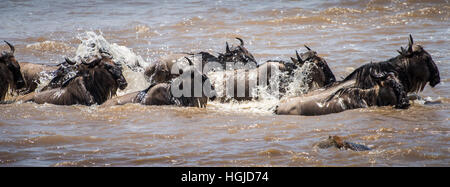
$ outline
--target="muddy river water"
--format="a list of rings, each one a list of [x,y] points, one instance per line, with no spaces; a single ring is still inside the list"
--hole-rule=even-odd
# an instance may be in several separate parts
[[[277,116],[271,109],[277,101],[263,98],[259,101],[223,103],[212,102],[205,108],[196,108],[169,106],[144,106],[137,104],[110,107],[92,106],[62,106],[28,103],[0,105],[0,166],[359,166],[450,166],[450,65],[450,37],[450,3],[445,0],[418,1],[414,0],[361,0],[325,1],[251,0],[246,1],[170,0],[161,1],[115,0],[108,1],[4,0],[0,5],[0,39],[9,41],[16,46],[16,60],[35,63],[54,64],[61,62],[64,56],[74,56],[81,41],[101,36],[112,45],[125,46],[128,52],[146,62],[151,63],[160,57],[174,52],[207,51],[224,51],[226,42],[238,44],[234,37],[242,37],[246,42],[246,47],[260,63],[270,59],[288,59],[295,54],[295,50],[304,51],[305,43],[325,58],[338,79],[348,74],[355,68],[366,63],[386,60],[397,55],[396,50],[408,43],[408,33],[429,52],[440,70],[441,82],[434,88],[427,86],[419,95],[426,99],[439,101],[433,104],[424,104],[424,100],[413,102],[409,109],[401,110],[390,107],[374,107],[321,116]],[[359,152],[331,149],[318,149],[314,144],[330,135],[339,135],[350,141],[369,146],[372,150]],[[134,72],[125,72],[130,86],[118,95],[145,88],[148,83]],[[0,50],[8,50],[7,46],[2,44]]]

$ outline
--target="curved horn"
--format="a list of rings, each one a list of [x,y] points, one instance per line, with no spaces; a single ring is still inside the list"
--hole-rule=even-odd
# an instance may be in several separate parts
[[[15,49],[15,47],[11,44],[5,40],[3,41],[10,47],[12,55],[13,53],[14,55]]]
[[[409,45],[412,46],[413,44],[413,38],[411,34],[409,36]]]
[[[190,65],[191,65],[192,67],[193,63],[188,57],[184,57],[188,60],[189,64]]]
[[[240,38],[236,37],[236,39],[240,41],[240,45],[243,46],[244,46],[244,41]]]
[[[303,46],[309,51],[311,51],[311,49],[306,45]]]
[[[70,65],[74,65],[77,63],[72,61],[67,57],[65,57],[65,62],[66,62]]]
[[[301,64],[303,62],[299,54],[298,53],[297,49],[296,51],[296,55],[297,59]]]
[[[409,37],[408,41],[409,40],[408,48],[408,52],[412,52],[413,40],[412,36],[410,33]]]

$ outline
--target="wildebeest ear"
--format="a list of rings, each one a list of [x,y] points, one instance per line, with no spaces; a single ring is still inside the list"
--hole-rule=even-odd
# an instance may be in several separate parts
[[[244,46],[244,43],[242,39],[237,37],[235,38],[240,41],[240,45],[243,46]]]
[[[15,50],[15,47],[11,44],[5,40],[3,41],[9,46],[11,50],[11,54],[14,54]]]
[[[228,42],[226,42],[226,53],[231,53],[231,51],[229,47]]]

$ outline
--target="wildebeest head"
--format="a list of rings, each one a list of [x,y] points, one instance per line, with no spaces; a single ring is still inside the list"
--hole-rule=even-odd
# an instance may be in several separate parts
[[[319,68],[319,70],[323,72],[324,78],[323,86],[327,85],[336,81],[336,79],[334,75],[328,65],[325,59],[317,55],[317,52],[310,49],[308,46],[304,45],[304,46],[307,50],[307,52],[299,54],[296,50],[296,58],[291,57],[292,62],[299,67],[302,67],[304,63],[308,62],[313,63]]]
[[[161,62],[163,61],[159,61],[155,63],[154,63],[147,68],[144,73],[144,75],[148,78],[151,83],[161,83],[169,81],[172,77],[171,75],[171,71],[168,66],[167,63]]]
[[[84,67],[80,69],[87,68],[90,70],[88,71],[96,72],[93,70],[105,71],[109,72],[108,73],[114,80],[119,89],[124,90],[127,86],[128,85],[122,71],[123,70],[122,66],[118,63],[114,62],[112,58],[106,56],[102,56],[102,58],[100,58],[96,59],[89,63],[87,63],[83,61],[81,65],[81,66],[85,66]]]
[[[251,53],[244,47],[244,43],[242,39],[240,38],[235,38],[240,41],[240,44],[237,46],[233,46],[230,48],[228,44],[228,42],[226,42],[226,52],[224,53],[219,53],[218,59],[220,63],[233,62],[242,62],[245,64],[249,62],[253,62],[253,63],[257,64],[257,62]]]
[[[428,52],[424,50],[422,46],[415,44],[411,35],[409,35],[409,42],[407,47],[405,50],[402,46],[398,52],[400,53],[400,57],[406,65],[408,69],[407,68],[409,79],[412,84],[412,91],[422,91],[427,81],[433,87],[440,83],[440,78],[439,71],[436,65],[431,56]]]
[[[18,62],[16,60],[14,56],[15,49],[13,45],[6,41],[4,41],[10,48],[10,52],[5,52],[7,51],[2,52],[0,58],[0,63],[4,64],[8,69],[11,72],[14,83],[14,84],[10,85],[12,86],[16,89],[24,88],[25,84],[22,74],[20,70],[20,66]]]
[[[211,83],[208,77],[203,73],[197,69],[195,67],[190,59],[186,57],[190,65],[190,66],[184,68],[180,70],[180,74],[177,78],[172,81],[172,86],[177,86],[179,90],[183,90],[183,96],[175,98],[176,102],[180,102],[177,104],[184,106],[190,106],[205,107],[209,98],[213,99],[215,97],[215,93],[214,88]]]
[[[397,75],[393,72],[383,73],[385,72],[379,73],[375,73],[373,70],[371,74],[372,79],[377,82],[378,88],[377,105],[382,106],[394,104],[395,108],[407,108],[410,106],[406,91],[404,87],[400,82]]]

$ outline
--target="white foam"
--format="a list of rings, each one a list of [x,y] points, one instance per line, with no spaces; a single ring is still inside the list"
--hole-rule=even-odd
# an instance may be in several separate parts
[[[102,33],[98,34],[91,31],[89,31],[81,34],[77,37],[81,42],[76,51],[76,55],[74,60],[79,62],[82,58],[83,59],[87,60],[93,57],[100,55],[99,48],[107,52],[112,55],[114,62],[122,64],[123,70],[123,74],[127,81],[128,85],[125,90],[119,90],[116,95],[122,95],[144,89],[149,85],[144,76],[143,71],[151,64],[146,62],[145,62],[141,56],[135,54],[130,48],[113,43],[109,43],[102,35]]]
[[[240,101],[231,100],[231,102],[223,103],[216,101],[210,103],[209,105],[214,108],[220,108],[221,111],[230,112],[236,112],[240,113],[242,112],[258,114],[272,114],[281,99],[278,92],[269,88],[276,86],[280,79],[287,79],[292,80],[287,86],[286,91],[284,97],[289,97],[298,96],[307,93],[309,90],[309,82],[311,82],[311,78],[309,75],[315,64],[311,63],[305,63],[301,68],[297,68],[294,72],[292,76],[288,77],[287,72],[281,72],[278,76],[274,76],[267,82],[271,85],[264,85],[256,86],[252,93],[255,97],[255,99],[251,101]],[[208,76],[215,87],[216,92],[220,96],[225,95],[226,89],[223,85],[224,85],[223,72],[210,72]],[[255,74],[251,74],[250,72],[249,77],[257,76]]]

